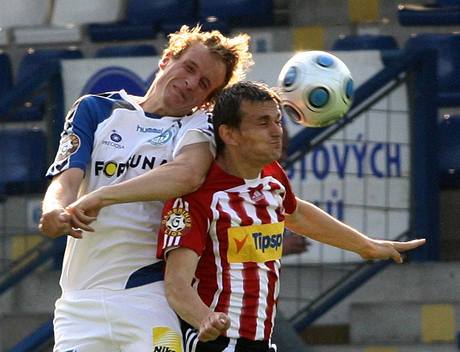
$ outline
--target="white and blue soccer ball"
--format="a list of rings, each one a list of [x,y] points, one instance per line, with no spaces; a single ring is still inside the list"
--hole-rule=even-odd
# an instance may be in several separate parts
[[[353,80],[349,69],[338,57],[323,51],[308,51],[298,53],[288,60],[281,70],[278,80],[284,113],[294,122],[307,127],[324,127],[334,123],[344,116],[351,106],[353,93]]]

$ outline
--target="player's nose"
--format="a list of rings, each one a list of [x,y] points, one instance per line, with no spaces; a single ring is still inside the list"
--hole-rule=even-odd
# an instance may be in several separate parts
[[[185,84],[186,89],[191,90],[197,89],[198,79],[193,76],[191,76],[187,78],[186,77]]]
[[[272,136],[276,137],[280,137],[280,139],[283,135],[283,130],[279,123],[275,122],[274,121],[271,125],[271,127],[270,131],[272,135]]]

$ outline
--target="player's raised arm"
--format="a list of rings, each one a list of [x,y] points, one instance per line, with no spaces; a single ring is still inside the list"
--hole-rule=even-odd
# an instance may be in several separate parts
[[[400,252],[402,252],[416,248],[424,244],[426,239],[421,239],[405,242],[377,240],[370,238],[351,227],[341,222],[314,205],[301,199],[297,199],[297,207],[293,214],[286,214],[286,226],[297,233],[302,234],[320,242],[357,253],[364,259],[392,259],[396,262],[401,263],[402,259]]]
[[[96,216],[102,207],[108,206],[113,204],[143,201],[164,200],[190,193],[196,190],[203,182],[213,159],[208,142],[202,142],[185,146],[174,160],[135,178],[116,184],[102,187],[80,198],[66,209],[82,222],[87,224],[94,219],[86,215]]]
[[[150,171],[134,179],[125,181],[116,185],[101,188],[100,193],[102,199],[103,205],[138,201],[165,200],[193,192],[202,184],[208,171],[213,158],[208,142],[202,142],[189,145],[183,148],[180,154],[172,161]]]

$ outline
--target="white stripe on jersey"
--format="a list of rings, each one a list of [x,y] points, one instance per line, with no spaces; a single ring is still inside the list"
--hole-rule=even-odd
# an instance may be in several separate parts
[[[268,287],[269,282],[267,273],[269,269],[265,263],[258,263],[258,267],[260,268],[259,273],[259,280],[260,286],[259,291],[258,316],[255,339],[258,340],[262,340],[266,337],[264,335],[265,325],[265,320],[267,319],[267,315],[266,311],[267,307]]]
[[[269,182],[273,183],[280,184],[281,188],[282,189],[279,190],[283,192],[263,192],[266,197],[267,201],[271,204],[283,204],[281,195],[279,194],[285,192],[285,188],[284,187],[279,181],[272,177],[267,177],[268,181],[264,185],[264,190],[270,189],[269,188]],[[277,215],[275,210],[271,207],[266,208],[269,214],[271,219],[277,219]]]
[[[180,236],[175,236],[165,235],[163,246],[163,249],[167,247],[178,246],[180,241]]]
[[[277,305],[274,305],[272,314],[271,321],[273,322],[270,334],[270,336],[272,336],[274,327],[274,323],[276,315],[277,307]],[[278,297],[279,296],[280,288],[280,280],[278,279],[275,286],[274,293],[274,297]],[[281,266],[279,259],[278,261],[277,259],[276,264],[274,267],[276,272],[276,275],[279,279],[280,273],[280,264]]]
[[[185,352],[195,352],[196,350],[196,346],[199,340],[198,339],[198,334],[195,329],[190,328],[188,329],[187,330],[185,336]]]
[[[250,217],[253,221],[253,225],[258,225],[262,224],[262,220],[257,217],[256,208],[253,206],[248,206],[252,201],[250,197],[249,191],[244,193],[240,193],[239,196],[244,199],[244,208],[248,217]]]
[[[222,352],[234,352],[236,347],[237,340],[235,339],[230,339],[230,341],[228,345]]]
[[[229,302],[229,310],[228,314],[231,320],[231,325],[227,332],[227,336],[238,336],[240,328],[240,315],[242,311],[243,305],[243,294],[244,290],[243,283],[243,269],[244,265],[240,263],[230,263],[231,277],[231,286]]]
[[[172,208],[175,209],[173,208],[183,209],[188,212],[189,210],[189,203],[181,198],[176,198],[174,202]]]

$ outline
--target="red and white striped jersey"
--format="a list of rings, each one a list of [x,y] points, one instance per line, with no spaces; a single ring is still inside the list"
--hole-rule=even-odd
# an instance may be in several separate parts
[[[231,320],[231,326],[226,335],[231,338],[242,337],[253,340],[270,340],[276,309],[276,303],[279,291],[279,272],[284,226],[284,214],[293,212],[296,208],[296,200],[286,175],[279,164],[275,162],[263,168],[259,177],[255,179],[247,180],[227,174],[214,162],[205,182],[199,190],[186,196],[169,201],[165,204],[160,232],[157,255],[161,258],[170,250],[179,247],[185,247],[194,250],[200,257],[193,284],[204,303],[215,311],[227,313]]]

